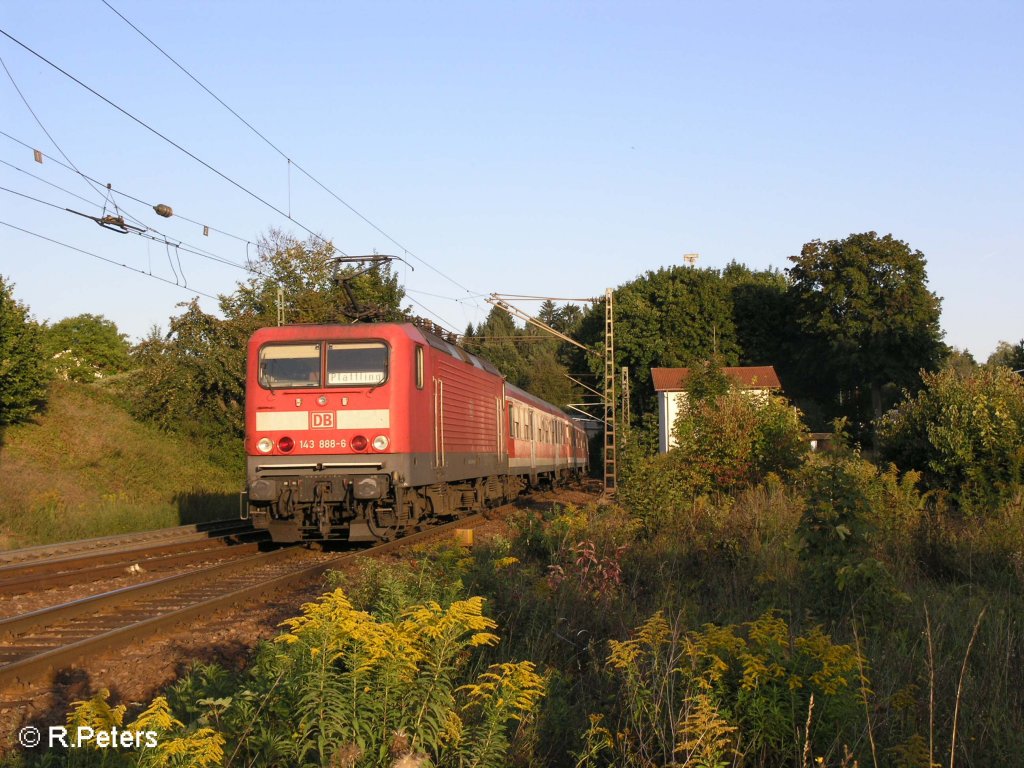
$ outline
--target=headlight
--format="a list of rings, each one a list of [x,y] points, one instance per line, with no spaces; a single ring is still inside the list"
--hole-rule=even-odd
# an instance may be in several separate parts
[[[257,445],[257,449],[262,453],[270,453],[273,448],[273,442],[271,439],[264,437],[258,441]]]
[[[378,451],[383,451],[387,449],[389,445],[389,441],[387,437],[383,435],[379,435],[374,438],[372,442],[373,448]]]

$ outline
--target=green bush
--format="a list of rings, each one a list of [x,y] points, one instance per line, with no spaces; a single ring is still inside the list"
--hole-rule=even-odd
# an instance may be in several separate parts
[[[677,445],[666,453],[652,457],[645,454],[628,431],[624,434],[620,451],[620,473],[619,494],[624,505],[650,528],[655,528],[674,511],[690,505],[694,498],[702,495],[727,494],[757,485],[773,474],[784,475],[797,468],[809,449],[799,411],[784,398],[773,395],[758,396],[721,385],[713,376],[698,373],[690,396],[677,417],[674,430]]]
[[[971,514],[994,515],[1001,504],[1013,498],[1024,481],[1024,378],[1001,366],[985,366],[964,374],[952,369],[924,375],[924,388],[912,399],[908,399],[879,422],[878,433],[882,455],[904,468],[919,470],[927,487],[948,493],[964,512]]]
[[[824,609],[831,612],[849,610],[871,617],[877,617],[901,597],[886,556],[886,542],[894,543],[896,560],[906,541],[906,534],[917,525],[920,505],[915,487],[916,475],[901,478],[894,466],[883,472],[843,445],[843,424],[836,423],[837,447],[826,455],[813,455],[799,473],[798,484],[805,496],[806,506],[800,523],[801,555],[810,582],[816,585]]]

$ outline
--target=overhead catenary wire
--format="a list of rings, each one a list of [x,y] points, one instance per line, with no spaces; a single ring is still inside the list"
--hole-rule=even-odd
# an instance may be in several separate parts
[[[435,318],[440,321],[442,326],[445,331],[455,336],[459,336],[462,335],[452,329],[454,324],[439,315],[435,312],[411,297],[406,296],[407,299]]]
[[[477,298],[481,298],[487,294],[475,294],[469,297],[455,297],[438,294],[416,289],[410,289],[406,288],[406,293],[414,293],[421,295],[452,301],[459,303],[463,303],[469,299]]]
[[[603,301],[603,297],[599,298],[592,297],[586,298],[578,298],[539,296],[495,293],[494,296],[500,299],[508,299],[532,301],[554,301],[577,302],[585,302],[589,303]]]
[[[1,57],[0,61],[14,88],[31,115],[40,128],[68,163],[68,166],[54,159],[60,165],[73,171],[80,177],[95,191],[102,197],[102,209],[105,213],[108,201],[115,207],[115,213],[122,214],[113,198],[109,184],[104,191],[102,183],[89,177],[78,168],[48,130],[29,102]],[[143,223],[129,213],[125,212],[129,219],[144,227]],[[33,148],[33,152],[38,152],[38,156],[46,156],[42,152]],[[91,201],[90,204],[97,204]]]
[[[247,238],[243,238],[240,234],[234,234],[232,233],[195,219],[191,219],[175,211],[174,218],[199,226],[205,226],[211,231],[240,242],[252,246],[257,245]],[[71,166],[62,163],[51,155],[41,152],[39,154],[44,158],[51,161],[61,167],[78,174],[87,180],[92,181],[98,184],[103,184],[98,179]],[[127,198],[148,208],[153,208],[153,204],[130,195],[124,190],[112,185],[111,190],[114,191],[123,198]],[[37,153],[37,150],[33,145],[11,135],[5,131],[0,130],[0,135]],[[52,186],[57,186],[49,181],[28,171],[0,160],[0,162],[13,168],[36,178]],[[58,186],[56,187],[65,191],[69,191]],[[67,193],[71,196],[75,193]]]
[[[61,246],[68,248],[104,261],[159,280],[168,284],[186,288],[191,291],[208,298],[219,300],[217,296],[181,285],[177,280],[177,273],[172,262],[171,268],[175,275],[176,281],[172,281],[147,272],[59,241],[0,220],[0,224]],[[453,324],[416,300],[407,296],[406,298],[421,309],[436,318],[447,332],[457,336],[458,332],[451,330]],[[71,211],[56,204],[1,186],[1,190],[62,211]],[[169,247],[180,248],[176,244],[150,236],[146,238]],[[145,237],[147,233],[137,233]],[[168,249],[168,258],[170,262],[170,254]],[[237,267],[241,265],[230,264]],[[178,263],[180,269],[180,259]],[[197,253],[196,255],[205,256]]]
[[[207,256],[216,261],[231,265],[255,274],[267,276],[253,266],[249,254],[249,247],[259,245],[243,237],[194,220],[180,214],[175,214],[175,217],[245,243],[246,247],[246,266],[240,265],[214,253],[177,238],[173,238],[151,226],[145,225],[141,220],[128,214],[131,219],[148,230],[156,232],[167,242],[175,241],[177,245],[186,245],[188,252]],[[0,160],[0,162],[9,167],[92,205],[97,204],[41,177],[6,161]],[[62,167],[98,184],[103,183],[77,169],[67,165],[47,154],[39,152],[42,157],[49,160]],[[156,208],[153,204],[116,188],[111,185],[106,185],[109,191],[150,208]],[[0,135],[34,152],[39,150],[0,129]]]
[[[6,165],[10,168],[26,175],[52,187],[66,194],[90,205],[96,205],[95,201],[86,198],[30,172],[4,160],[0,160],[0,164]]]
[[[301,228],[313,237],[327,243],[323,237],[267,200],[219,170],[141,119],[137,117],[68,72],[1,28],[0,33],[46,64],[91,93],[141,126],[177,149],[232,185]]]
[[[161,238],[153,238],[161,242],[165,242],[177,247],[184,246],[186,251],[209,259],[257,274],[264,274],[250,264],[240,264],[229,259],[225,258],[205,249],[190,244],[176,238],[172,238],[167,234],[152,226],[147,226],[133,216],[129,217],[140,224],[145,231],[153,231],[158,233]],[[93,201],[87,200],[80,195],[77,195],[72,191],[39,176],[4,160],[0,160],[2,164],[52,187],[59,190],[63,193],[83,202],[91,205],[95,205]],[[122,192],[112,186],[110,191],[115,191],[120,195],[143,205],[149,205],[143,201]],[[11,189],[5,189],[14,195],[18,195],[23,194]],[[54,204],[30,198],[38,203],[46,203],[46,205],[52,205]],[[134,234],[142,234],[142,232],[131,232]],[[62,210],[70,211],[72,209],[66,208]],[[249,241],[245,241],[248,245],[252,245]],[[248,249],[246,260],[248,261]]]
[[[186,287],[162,277],[99,255],[18,226],[5,221],[0,220],[0,225],[6,226],[12,229],[69,249],[150,278],[158,280],[169,285],[185,289],[191,293],[197,294],[217,301],[218,297],[200,290],[190,287]]]
[[[166,51],[106,0],[101,0],[104,4],[203,90],[240,121],[283,158],[287,161],[289,176],[289,207],[290,203],[291,166],[295,168],[360,219],[404,252],[456,286],[470,294],[472,291],[413,252],[315,177],[275,144],[204,84]]]
[[[210,230],[244,243],[248,246],[256,244],[246,238],[191,219],[179,213],[174,213],[176,218],[201,226],[206,227]],[[0,162],[10,167],[93,205],[99,205],[93,201],[87,200],[37,175],[0,159]],[[80,175],[85,179],[103,185],[100,181],[74,167],[65,164],[50,155],[40,152],[41,156],[68,170]],[[143,200],[111,185],[108,190],[121,196],[150,208],[155,206],[151,203]],[[0,135],[30,150],[37,151],[30,145],[0,129]],[[142,224],[143,223],[132,215],[132,221]],[[157,232],[152,226],[147,228]]]
[[[174,241],[161,233],[157,233],[160,237],[144,232],[129,231],[124,234],[134,234],[157,243],[216,262],[267,278],[266,274],[253,267],[237,263],[214,254],[195,250],[180,241]],[[74,214],[78,212],[59,205],[0,185],[0,190],[61,211]]]
[[[102,191],[97,187],[83,174],[78,169],[47,129],[21,90],[7,66],[2,57],[0,57],[0,62],[12,85],[33,118],[43,132],[64,158],[73,170],[80,176],[99,194],[103,196]]]

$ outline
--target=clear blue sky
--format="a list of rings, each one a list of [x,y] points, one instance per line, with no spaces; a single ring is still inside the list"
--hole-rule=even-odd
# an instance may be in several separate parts
[[[408,257],[416,271],[400,270],[410,296],[457,331],[486,316],[488,292],[588,297],[697,251],[703,267],[721,267],[734,259],[756,268],[785,268],[804,242],[871,230],[893,234],[926,254],[931,288],[942,297],[946,341],[985,359],[999,341],[1024,338],[1024,2],[1008,2],[154,2],[108,1],[287,154],[422,261]],[[0,27],[250,190],[352,254],[401,252],[397,246],[292,169],[290,191],[287,163],[99,1],[4,3]],[[2,36],[0,56],[44,126],[79,170],[147,202],[169,204],[180,214],[251,241],[274,226],[304,235],[302,229],[195,162]],[[88,312],[106,315],[134,339],[166,321],[192,293],[0,225],[0,270],[40,321]],[[209,294],[229,292],[246,273],[191,254],[169,255],[164,245],[102,230],[91,221],[0,191],[0,220]],[[102,211],[102,196],[53,160],[37,166],[29,150],[0,135],[0,159],[88,199],[78,199],[2,164],[0,186],[94,215]],[[244,243],[175,218],[162,219],[138,203],[115,197],[128,213],[161,232],[234,262],[245,261]],[[0,70],[0,130],[56,158],[61,156]]]

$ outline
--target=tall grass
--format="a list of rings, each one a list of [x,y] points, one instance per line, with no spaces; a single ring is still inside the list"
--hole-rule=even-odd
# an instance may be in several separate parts
[[[792,482],[775,479],[730,495],[697,497],[639,521],[615,505],[559,509],[521,517],[507,552],[522,561],[499,582],[486,587],[515,652],[556,671],[542,710],[536,761],[550,766],[693,765],[781,766],[805,764],[916,767],[930,764],[1015,766],[1024,750],[1024,598],[1016,567],[1021,551],[1019,512],[1012,504],[984,521],[945,521],[937,554],[934,529],[943,512],[915,489],[914,477],[875,467],[854,454],[813,460]],[[798,701],[786,707],[787,726],[773,725],[771,745],[764,746],[766,718],[780,700],[765,683],[694,689],[685,697],[677,680],[675,710],[659,709],[659,726],[645,719],[669,677],[707,651],[707,636],[745,638],[768,611],[786,625],[779,670],[796,662],[798,638],[819,637],[821,648],[844,648],[857,660],[841,702],[828,691],[800,687]],[[671,617],[669,659],[650,668],[648,685],[633,690],[614,653],[646,632],[651,615]],[[579,543],[590,541],[600,557],[617,557],[620,570],[611,588],[593,588],[593,558],[578,558]],[[739,645],[718,660],[739,675],[758,666],[758,654]],[[661,746],[654,764],[644,760],[656,734]],[[550,579],[550,568],[560,568],[558,580]],[[811,709],[810,737],[805,723]]]

